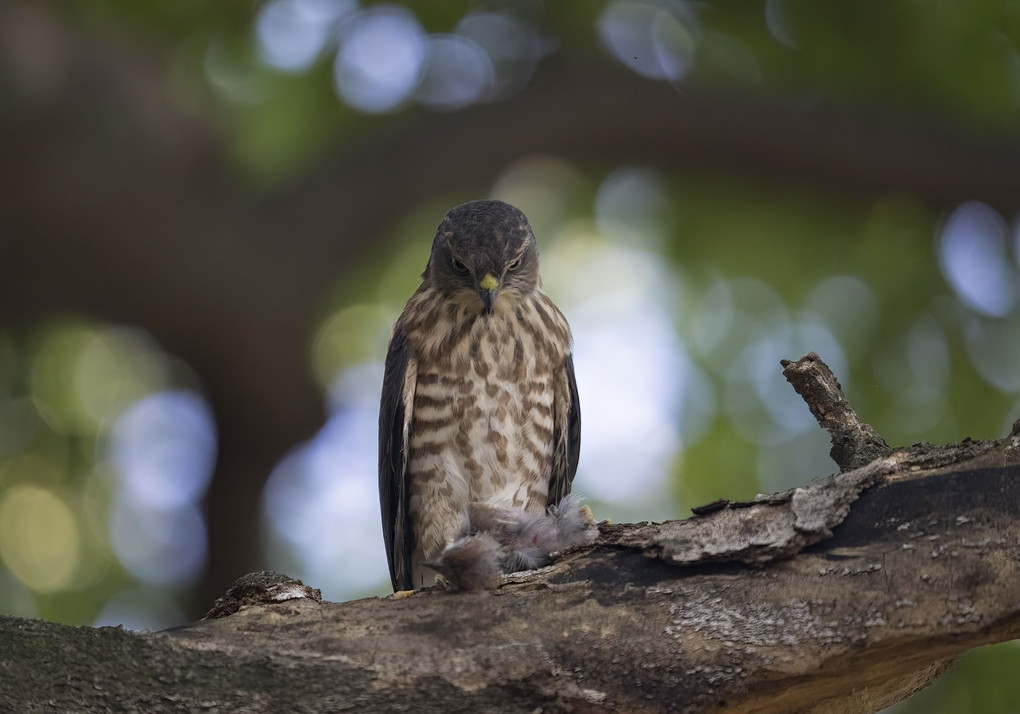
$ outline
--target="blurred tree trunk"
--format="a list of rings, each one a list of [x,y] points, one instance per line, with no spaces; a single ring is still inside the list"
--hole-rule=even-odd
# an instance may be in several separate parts
[[[910,125],[820,111],[800,111],[752,100],[675,90],[668,84],[645,81],[613,66],[550,61],[521,94],[505,102],[442,115],[419,114],[415,122],[382,119],[374,139],[330,158],[320,170],[270,197],[251,197],[237,187],[217,123],[198,97],[172,79],[170,49],[111,30],[73,28],[49,3],[14,1],[0,9],[0,321],[23,325],[52,314],[70,313],[141,326],[194,369],[213,407],[219,430],[219,459],[207,502],[211,553],[202,594],[206,600],[259,561],[258,510],[260,490],[270,470],[285,452],[313,434],[323,417],[322,396],[309,371],[308,346],[332,288],[406,213],[431,196],[461,192],[474,198],[510,160],[533,151],[559,155],[587,169],[604,170],[624,162],[695,171],[729,171],[773,181],[777,179],[867,199],[896,191],[940,207],[977,198],[1008,212],[1020,205],[1014,182],[1020,148],[950,135],[919,123]]]

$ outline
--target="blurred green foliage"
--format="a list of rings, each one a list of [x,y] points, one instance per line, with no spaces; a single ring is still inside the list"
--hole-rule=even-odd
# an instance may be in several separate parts
[[[720,497],[744,500],[760,490],[796,485],[828,468],[814,457],[797,461],[796,450],[825,451],[820,434],[767,447],[748,438],[725,413],[729,360],[747,345],[748,335],[734,328],[710,349],[698,350],[699,308],[714,288],[748,278],[771,287],[791,315],[810,311],[824,318],[845,352],[847,373],[840,375],[856,408],[891,444],[999,437],[1020,413],[1020,395],[992,383],[973,360],[975,324],[1015,325],[1018,308],[1002,319],[977,315],[956,296],[940,268],[937,246],[946,218],[906,194],[863,200],[790,185],[770,184],[721,172],[659,175],[666,199],[653,221],[661,242],[651,248],[679,285],[671,309],[677,333],[712,384],[721,406],[675,461],[671,486],[676,511]],[[806,1],[658,3],[684,11],[698,42],[686,87],[830,109],[861,108],[886,120],[944,126],[989,140],[1020,135],[1020,4],[1014,1],[817,3]],[[140,333],[108,331],[103,325],[60,321],[0,335],[0,517],[0,610],[66,622],[91,623],[114,594],[138,585],[111,549],[107,520],[117,486],[104,447],[117,415],[144,394],[193,382]],[[278,70],[259,60],[253,29],[261,4],[188,2],[144,4],[123,0],[58,6],[80,26],[154,39],[171,58],[170,71],[214,110],[229,142],[239,183],[268,193],[317,168],[331,154],[398,132],[425,109],[412,106],[381,116],[359,112],[338,100],[333,87],[330,46],[306,72]],[[404,219],[387,244],[340,282],[310,357],[324,389],[344,369],[381,357],[388,323],[417,281],[437,219],[452,204],[472,196],[435,196],[427,205],[403,207]],[[1020,709],[1020,686],[1011,674],[1020,664],[1016,642],[969,652],[940,683],[894,709],[898,712],[1008,712]],[[608,58],[595,30],[606,3],[572,0],[568,2],[486,3],[485,8],[513,13],[542,34],[562,56]],[[591,222],[606,175],[552,163],[537,173],[553,187],[530,215],[546,251],[579,222]],[[867,288],[875,304],[873,317],[860,324],[839,324],[845,305],[821,305],[818,289],[823,280],[850,275]],[[475,3],[406,3],[427,32],[450,32]],[[916,398],[924,370],[908,354],[929,344],[943,344],[949,369],[935,396]],[[765,325],[774,316],[751,306],[750,316]],[[765,470],[786,474],[780,484],[762,477]],[[1017,262],[1017,224],[1009,259]],[[30,524],[14,531],[20,517]]]

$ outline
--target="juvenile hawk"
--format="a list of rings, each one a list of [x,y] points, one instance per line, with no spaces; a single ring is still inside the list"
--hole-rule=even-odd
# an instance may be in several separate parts
[[[537,243],[524,213],[501,201],[487,200],[465,203],[449,211],[438,228],[420,288],[410,298],[394,327],[386,360],[380,412],[379,481],[384,538],[394,590],[416,589],[431,584],[435,574],[423,566],[465,533],[468,514],[472,509],[541,514],[568,495],[577,465],[580,440],[580,414],[571,351],[571,336],[567,321],[541,288]]]

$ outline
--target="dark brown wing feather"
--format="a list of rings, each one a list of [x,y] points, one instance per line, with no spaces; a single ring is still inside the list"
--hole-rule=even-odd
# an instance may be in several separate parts
[[[405,424],[411,417],[405,413],[403,395],[409,360],[405,336],[399,325],[391,338],[385,364],[379,419],[379,490],[383,532],[392,585],[395,591],[412,589],[410,560],[413,549],[413,533],[410,525],[408,504],[407,445],[409,438],[405,441]]]
[[[564,365],[568,389],[568,406],[566,423],[555,423],[554,428],[556,432],[555,441],[564,452],[554,459],[554,469],[549,487],[549,505],[555,505],[570,493],[571,485],[577,469],[579,457],[581,421],[578,393],[571,354],[565,358]]]

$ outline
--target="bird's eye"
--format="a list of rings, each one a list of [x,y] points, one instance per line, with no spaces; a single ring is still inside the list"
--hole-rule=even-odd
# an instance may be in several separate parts
[[[452,260],[452,267],[455,272],[461,274],[466,274],[469,272],[467,267],[461,262],[454,257]]]
[[[507,266],[507,270],[513,272],[518,270],[521,266],[522,262],[521,258],[517,258],[510,262]]]

